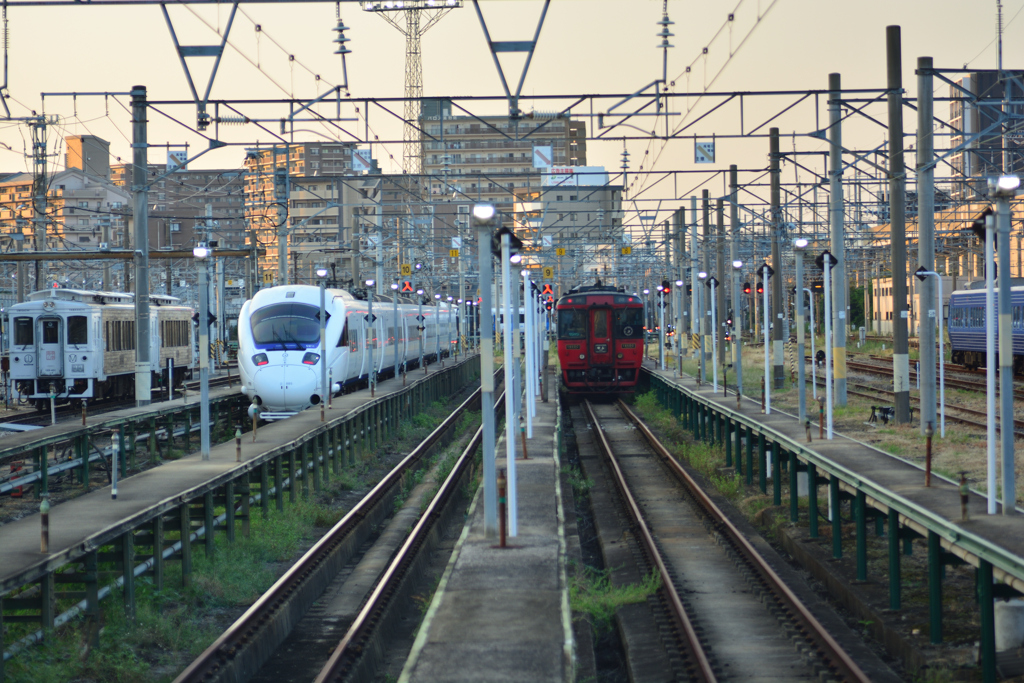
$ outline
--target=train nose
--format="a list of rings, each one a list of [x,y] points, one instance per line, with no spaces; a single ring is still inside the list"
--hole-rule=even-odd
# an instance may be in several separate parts
[[[318,386],[316,373],[306,365],[274,365],[259,368],[253,378],[253,393],[260,397],[266,410],[277,412],[301,411],[311,405],[311,397],[316,391]]]

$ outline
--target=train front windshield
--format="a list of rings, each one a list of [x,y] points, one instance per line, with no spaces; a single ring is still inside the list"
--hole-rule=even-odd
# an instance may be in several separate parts
[[[261,308],[253,313],[250,320],[254,341],[263,348],[278,346],[286,350],[291,345],[298,346],[319,342],[319,307],[297,303],[282,303]]]
[[[642,334],[643,316],[643,308],[625,308],[615,310],[614,325],[614,334],[616,338],[629,338],[638,337]]]
[[[586,309],[563,309],[558,311],[558,339],[583,339],[587,337],[587,313]]]

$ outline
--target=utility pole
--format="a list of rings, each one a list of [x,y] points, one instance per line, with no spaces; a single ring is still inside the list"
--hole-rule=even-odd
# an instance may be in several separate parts
[[[889,171],[892,281],[893,305],[893,331],[894,347],[893,362],[896,421],[899,425],[910,423],[910,398],[907,291],[907,270],[906,266],[907,250],[905,228],[905,170],[903,140],[901,49],[901,28],[895,25],[886,27],[889,148]]]
[[[830,188],[829,219],[831,242],[831,252],[838,262],[832,272],[833,322],[832,349],[835,404],[844,407],[847,403],[846,345],[847,341],[847,302],[848,292],[846,272],[845,245],[844,201],[842,177],[841,75],[833,72],[829,76],[830,99],[829,104],[830,123],[829,130],[829,178]]]
[[[34,247],[36,252],[44,252],[48,250],[47,239],[47,199],[48,181],[46,175],[47,158],[46,125],[45,116],[39,116],[31,126],[32,140],[33,180],[33,211]],[[42,271],[45,262],[39,259],[35,264],[35,275],[34,290],[39,291],[42,287]]]
[[[934,184],[933,89],[932,57],[919,57],[917,70],[918,92],[917,148],[918,210],[918,266],[928,271],[935,272],[934,213]],[[920,389],[920,404],[921,408],[920,431],[924,434],[929,425],[937,426],[936,375],[936,316],[941,323],[941,305],[936,311],[935,283],[931,277],[924,277],[918,286],[920,319],[919,335],[921,384]]]
[[[742,363],[742,322],[743,318],[740,277],[740,269],[732,265],[739,261],[739,249],[740,227],[738,197],[738,177],[736,165],[730,165],[729,172],[731,215],[730,257],[732,278],[732,299],[734,328],[733,332],[734,370],[737,386],[737,393],[742,394],[743,386]]]
[[[147,91],[145,86],[134,86],[131,91],[133,123],[133,157],[132,168],[133,220],[135,232],[135,316],[136,340],[135,387],[137,407],[148,406],[151,402],[150,332],[149,269],[148,190],[147,180],[148,160],[147,117]]]
[[[275,145],[272,152],[273,164],[273,179],[274,195],[277,219],[278,255],[278,285],[288,285],[288,219],[290,195],[289,146],[284,146],[284,167],[279,167],[277,161],[279,148]]]
[[[784,376],[783,303],[783,286],[784,278],[781,257],[780,235],[782,220],[780,194],[780,169],[779,128],[771,128],[769,132],[770,136],[770,185],[771,219],[771,256],[775,272],[770,281],[771,287],[771,310],[775,313],[771,332],[772,348],[772,385],[775,390],[783,389]],[[765,282],[766,288],[770,282]]]

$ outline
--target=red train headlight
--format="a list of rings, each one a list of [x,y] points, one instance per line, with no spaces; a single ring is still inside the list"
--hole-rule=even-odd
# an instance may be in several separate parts
[[[617,356],[618,359],[623,359],[623,357],[624,357],[622,353],[618,353]]]
[[[585,360],[586,357],[585,354],[580,354],[579,357],[580,360]]]

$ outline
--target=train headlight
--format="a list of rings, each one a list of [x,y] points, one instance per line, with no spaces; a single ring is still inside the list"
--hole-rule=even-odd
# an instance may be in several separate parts
[[[252,361],[256,366],[260,366],[267,365],[269,361],[267,354],[263,353],[259,353],[252,356]]]
[[[315,353],[310,352],[306,352],[303,357],[302,362],[304,364],[310,365],[314,365],[320,360],[320,355]]]
[[[580,360],[585,360],[586,357],[585,354],[580,354],[579,357]]]
[[[617,356],[618,359],[623,359],[623,357],[624,357],[622,353],[618,353]]]

